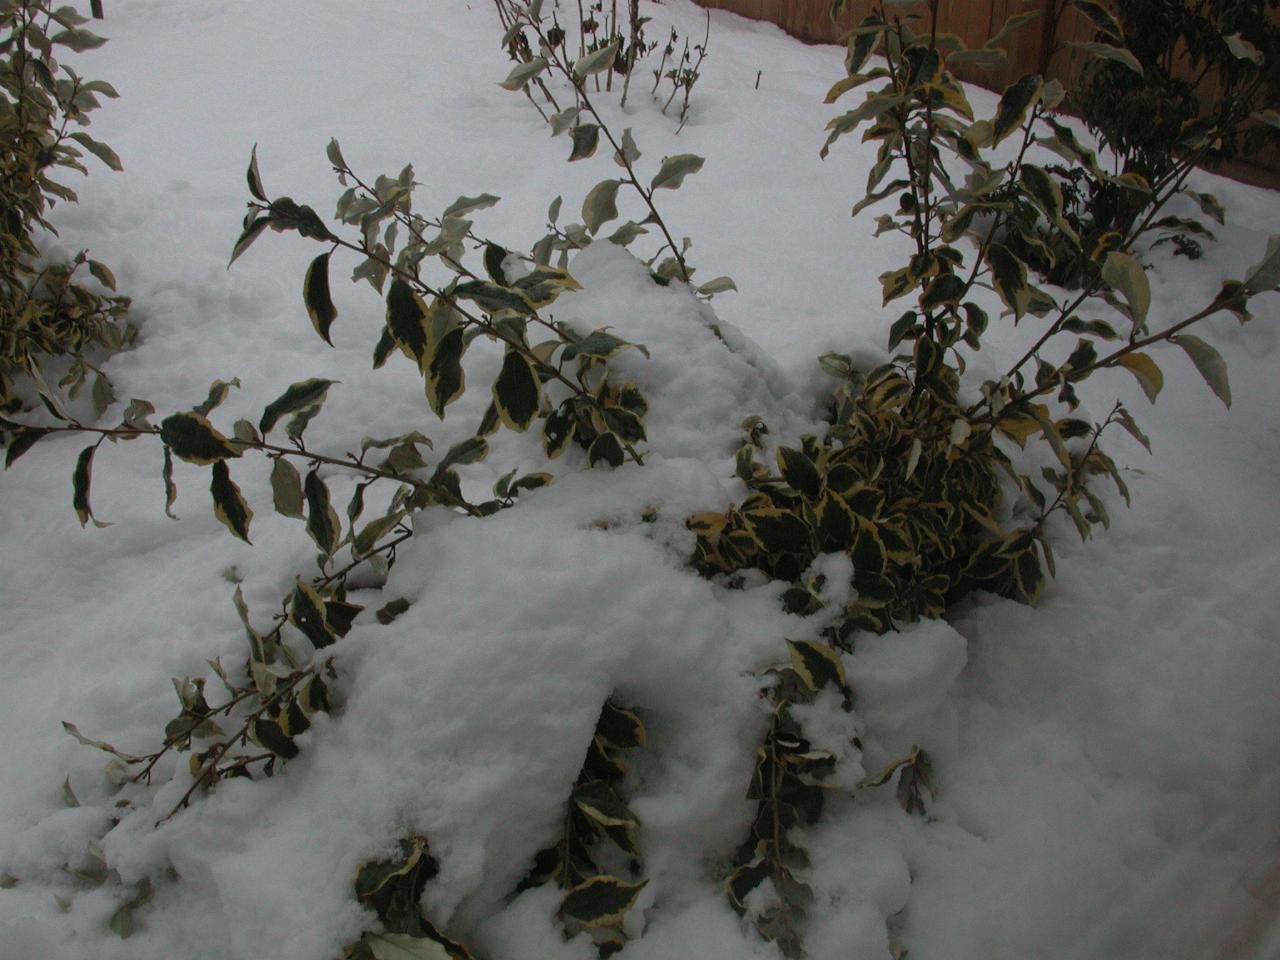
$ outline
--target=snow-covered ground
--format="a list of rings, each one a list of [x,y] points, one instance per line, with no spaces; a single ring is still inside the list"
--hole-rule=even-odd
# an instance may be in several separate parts
[[[330,959],[371,923],[350,894],[357,864],[386,854],[406,832],[426,834],[442,866],[425,899],[434,920],[493,960],[587,960],[591,945],[560,938],[553,889],[508,896],[557,825],[603,700],[612,693],[644,714],[650,737],[627,780],[650,881],[628,919],[629,958],[777,956],[729,909],[718,882],[753,813],[744,795],[767,716],[755,676],[814,626],[780,611],[776,584],[726,592],[689,571],[685,517],[740,496],[731,472],[740,420],[759,413],[781,439],[814,429],[825,380],[814,361],[826,349],[877,355],[887,327],[876,276],[899,263],[902,248],[848,216],[873,157],[849,138],[821,162],[826,88],[842,74],[840,49],[802,46],[772,27],[713,13],[710,52],[682,133],[640,86],[623,117],[608,97],[610,123],[632,127],[648,166],[667,154],[696,152],[707,162],[661,209],[705,278],[730,274],[740,288],[713,301],[733,352],[711,335],[707,308],[682,291],[655,287],[631,255],[598,243],[569,267],[586,289],[556,303],[557,316],[647,345],[618,361],[650,397],[646,466],[590,473],[575,450],[551,466],[557,482],[489,520],[425,516],[382,594],[352,597],[373,607],[401,595],[413,606],[390,627],[365,614],[335,649],[343,709],[302,736],[303,754],[271,781],[229,781],[157,830],[152,825],[186,789],[182,777],[160,787],[106,837],[114,802],[99,754],[64,735],[60,720],[132,752],[152,749],[176,708],[168,678],[204,675],[206,658],[244,656],[230,578],[239,578],[253,615],[265,623],[315,552],[298,524],[272,514],[265,466],[237,461],[236,478],[256,511],[253,548],[233,539],[211,514],[204,471],[179,464],[178,523],[164,517],[160,452],[140,442],[101,449],[94,466],[93,507],[112,527],[80,529],[70,503],[76,440],[44,440],[0,479],[0,871],[18,883],[0,891],[0,958]],[[805,942],[814,960],[886,960],[891,939],[915,960],[1164,958],[1266,960],[1280,956],[1280,607],[1279,297],[1257,297],[1248,327],[1222,316],[1205,325],[1229,363],[1235,403],[1228,414],[1177,349],[1161,353],[1168,386],[1152,408],[1126,374],[1094,376],[1085,399],[1100,409],[1123,397],[1152,438],[1154,457],[1120,436],[1110,442],[1135,497],[1090,544],[1061,529],[1057,575],[1038,610],[987,597],[899,635],[863,638],[847,663],[866,752],[859,758],[841,724],[815,716],[814,739],[843,758],[839,782],[850,786],[918,743],[933,755],[936,791],[928,820],[903,814],[888,791],[834,794],[819,825],[801,833],[817,898]],[[146,397],[163,413],[192,407],[215,378],[241,380],[214,422],[257,414],[289,384],[312,376],[339,380],[309,435],[337,455],[363,438],[422,430],[442,449],[474,429],[488,398],[474,388],[438,423],[408,362],[368,369],[384,308],[367,286],[335,281],[334,349],[312,333],[300,289],[314,244],[267,234],[227,272],[246,197],[244,169],[255,141],[266,188],[328,212],[338,194],[323,149],[336,136],[350,165],[371,175],[415,164],[423,213],[487,190],[503,201],[476,216],[478,231],[515,248],[533,244],[558,193],[569,211],[614,168],[605,153],[571,166],[523,98],[495,86],[507,73],[495,10],[482,0],[279,0],[209,4],[107,0],[106,47],[85,57],[80,73],[111,80],[123,96],[95,115],[94,134],[120,153],[124,174],[95,170],[57,219],[66,243],[112,265],[144,328],[138,348],[108,362],[121,397]],[[1229,221],[1198,263],[1152,253],[1153,316],[1179,317],[1259,258],[1280,217],[1277,195],[1201,174],[1194,185],[1221,198]],[[80,890],[64,868],[82,864],[93,840],[127,883],[151,875],[158,889],[127,941],[107,929],[121,889]],[[468,479],[488,483],[511,467],[542,468],[534,438],[502,433]],[[669,22],[700,39],[703,13],[686,0],[644,4],[659,37]],[[1015,354],[1025,330],[990,335],[983,357],[994,368]],[[971,91],[979,115],[992,114],[995,95]],[[65,807],[66,777],[81,805]]]

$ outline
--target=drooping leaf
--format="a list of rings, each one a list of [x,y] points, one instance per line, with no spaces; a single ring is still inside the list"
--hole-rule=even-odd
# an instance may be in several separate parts
[[[304,483],[304,494],[307,506],[306,530],[321,551],[327,556],[332,556],[337,547],[341,534],[340,522],[337,514],[331,504],[329,491],[323,480],[319,477],[318,470],[314,469],[307,474]]]
[[[446,407],[465,392],[465,373],[461,361],[467,345],[464,329],[458,324],[447,329],[439,336],[433,337],[432,348],[426,370],[426,394],[430,408],[443,420]]]
[[[791,666],[810,689],[816,692],[829,683],[842,691],[846,689],[846,683],[843,663],[837,651],[824,644],[808,641],[793,641],[788,639],[787,644],[791,657]]]
[[[212,479],[210,488],[214,503],[215,516],[237,537],[247,543],[251,543],[249,536],[249,527],[254,513],[241,494],[239,489],[230,476],[230,472],[225,460],[218,460],[212,466]]]
[[[574,62],[572,69],[574,77],[579,80],[591,75],[603,72],[611,67],[620,47],[621,39],[619,38],[599,49],[585,55]]]
[[[314,378],[292,384],[283,394],[267,406],[259,422],[259,429],[265,437],[282,417],[305,413],[310,416],[317,412],[325,400],[329,387],[336,381]]]
[[[1204,380],[1211,388],[1217,397],[1229,408],[1232,400],[1226,365],[1225,361],[1216,349],[1200,338],[1189,334],[1181,334],[1172,339],[1191,359]]]
[[[520,315],[529,315],[533,309],[529,299],[519,290],[484,281],[471,281],[458,285],[453,292],[455,297],[472,301],[484,311],[491,314],[510,311]]]
[[[1158,366],[1145,354],[1138,352],[1132,352],[1118,358],[1117,363],[1130,371],[1138,381],[1149,401],[1154,403],[1163,386],[1163,376]]]
[[[228,265],[228,269],[252,244],[272,222],[271,216],[264,214],[248,223],[234,245]]]
[[[1105,281],[1119,291],[1128,306],[1131,319],[1139,330],[1144,328],[1151,301],[1150,285],[1142,265],[1130,255],[1116,251],[1109,252],[1103,266],[1102,275]]]
[[[274,460],[270,479],[273,495],[273,504],[276,511],[286,517],[304,518],[303,508],[304,500],[301,477],[296,468],[282,456]]]
[[[215,380],[210,386],[206,400],[192,409],[194,412],[205,417],[224,401],[232,387],[241,387],[240,381],[236,377],[229,381]]]
[[[1273,235],[1268,240],[1266,252],[1262,260],[1253,266],[1246,275],[1243,282],[1245,291],[1250,294],[1266,292],[1280,287],[1280,235]]]
[[[541,398],[541,390],[537,374],[532,365],[522,353],[509,347],[505,354],[501,370],[493,385],[493,401],[503,423],[512,430],[524,431],[538,414]]]
[[[241,452],[228,439],[214,428],[204,416],[196,413],[178,413],[168,417],[160,424],[160,439],[178,457],[187,462],[200,465],[208,465],[218,460],[241,457]]]
[[[460,218],[475,211],[492,207],[500,201],[500,197],[486,193],[475,196],[461,196],[446,208],[442,215],[442,220],[449,218]]]
[[[704,158],[691,154],[679,154],[665,158],[659,170],[651,182],[650,189],[654,190],[659,188],[676,189],[681,185],[685,177],[700,171],[704,164]]]
[[[97,526],[106,526],[94,518],[90,502],[90,489],[93,458],[97,448],[97,443],[84,448],[79,455],[73,473],[73,506],[83,528],[92,518]]]
[[[338,313],[331,299],[329,280],[329,270],[330,252],[315,258],[309,266],[304,279],[304,302],[310,319],[318,335],[331,346],[330,328]]]
[[[598,435],[592,442],[588,450],[588,460],[590,466],[594,467],[601,463],[606,463],[614,468],[622,466],[625,455],[623,447],[618,437],[609,431]]]
[[[593,877],[571,889],[562,902],[559,909],[560,914],[571,918],[588,927],[606,927],[618,925],[648,881],[629,883],[612,876],[605,875]]]
[[[256,143],[251,151],[251,159],[247,170],[246,177],[249,189],[252,196],[263,203],[268,203],[269,201],[262,184],[256,156]]]
[[[1072,47],[1084,50],[1094,57],[1119,63],[1141,77],[1145,76],[1145,72],[1141,64],[1131,51],[1125,48],[1106,43],[1093,41],[1068,41],[1066,45]]]
[[[521,89],[531,80],[548,68],[549,64],[545,57],[536,57],[526,63],[518,64],[509,74],[506,79],[498,84],[502,88],[511,91],[517,91]]]
[[[1121,43],[1125,40],[1123,30],[1119,22],[1105,6],[1095,0],[1072,0],[1072,5],[1078,10],[1085,14],[1098,30],[1117,43]]]
[[[582,206],[582,214],[583,222],[591,234],[595,234],[602,225],[619,217],[616,202],[617,192],[623,181],[612,179],[599,182],[587,195]]]
[[[291,596],[288,617],[289,621],[303,633],[317,650],[336,643],[336,636],[329,623],[325,601],[315,589],[298,578]]]
[[[386,324],[395,342],[407,356],[421,366],[426,353],[428,333],[427,328],[427,310],[421,299],[406,282],[397,277],[392,280],[387,296]]]
[[[575,161],[588,158],[594,154],[599,143],[600,129],[598,125],[592,124],[579,124],[572,129],[572,148],[569,161]]]
[[[992,283],[1005,305],[1018,318],[1025,312],[1028,289],[1026,265],[1004,245],[992,243],[987,252],[987,260],[992,272]]]
[[[32,427],[26,427],[11,432],[5,454],[5,470],[40,440],[51,432],[47,429]]]
[[[254,740],[264,748],[285,760],[292,759],[298,755],[300,751],[292,738],[288,736],[277,721],[264,717],[259,717],[254,720],[251,728]]]
[[[995,117],[992,122],[992,147],[996,146],[1016,130],[1021,128],[1030,110],[1040,98],[1044,79],[1038,74],[1027,74],[1006,88],[1002,95]]]

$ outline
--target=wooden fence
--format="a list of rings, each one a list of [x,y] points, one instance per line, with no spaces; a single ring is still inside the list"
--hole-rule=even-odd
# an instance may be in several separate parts
[[[1065,45],[1069,42],[1094,40],[1094,27],[1086,17],[1060,0],[944,0],[939,9],[938,30],[958,34],[969,47],[980,47],[1014,14],[1040,9],[1041,19],[1025,25],[1002,43],[1008,54],[1008,66],[998,70],[984,70],[967,65],[954,69],[957,77],[997,91],[1029,72],[1063,80],[1069,89],[1084,63],[1085,53]],[[836,43],[877,5],[873,0],[848,0],[837,23],[830,19],[831,0],[693,0],[703,7],[726,10],[753,19],[773,22],[792,35],[809,43]],[[1280,189],[1280,149],[1270,148],[1259,155],[1228,164],[1218,172],[1249,183]]]

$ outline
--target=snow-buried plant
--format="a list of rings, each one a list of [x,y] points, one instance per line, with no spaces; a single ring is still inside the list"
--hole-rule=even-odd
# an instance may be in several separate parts
[[[848,76],[831,88],[829,102],[866,83],[880,83],[858,108],[832,122],[829,144],[861,126],[881,148],[860,208],[897,194],[897,213],[880,217],[879,229],[904,233],[915,247],[908,263],[882,277],[885,304],[911,294],[917,302],[890,327],[890,361],[865,370],[848,355],[824,354],[821,368],[835,378],[826,430],[771,449],[760,417],[746,418],[730,503],[707,503],[687,519],[689,566],[731,591],[766,580],[811,637],[776,637],[786,663],[759,671],[759,739],[736,842],[726,843],[706,880],[723,882],[731,905],[788,956],[800,956],[812,917],[801,828],[819,819],[834,784],[850,793],[890,784],[907,812],[923,814],[931,763],[920,747],[867,778],[803,726],[814,711],[827,710],[855,730],[859,677],[846,670],[860,631],[887,632],[918,619],[942,617],[953,602],[978,589],[1035,603],[1052,568],[1053,517],[1067,515],[1084,538],[1108,515],[1092,479],[1106,473],[1128,499],[1121,473],[1098,444],[1115,423],[1146,441],[1122,405],[1095,421],[1080,409],[1075,386],[1101,368],[1125,367],[1154,401],[1164,379],[1147,349],[1168,341],[1181,347],[1220,398],[1231,400],[1222,358],[1186,328],[1224,309],[1246,320],[1248,300],[1280,284],[1280,238],[1242,280],[1228,282],[1204,309],[1158,327],[1151,321],[1149,284],[1134,251],[1186,177],[1158,186],[1123,180],[1149,202],[1130,235],[1086,252],[1063,217],[1061,190],[1031,158],[1035,146],[1073,157],[1093,172],[1096,158],[1051,113],[1066,91],[1033,75],[1011,84],[990,120],[977,120],[947,62],[999,62],[998,39],[1027,19],[1019,16],[979,51],[881,8],[849,37]],[[344,187],[332,229],[310,206],[266,193],[254,154],[246,177],[252,198],[233,261],[267,230],[294,232],[324,247],[303,277],[303,299],[316,333],[328,342],[338,315],[328,288],[335,256],[354,255],[354,279],[367,281],[385,300],[385,324],[373,356],[378,367],[400,352],[418,369],[429,408],[442,420],[467,387],[463,359],[490,351],[490,402],[473,433],[428,463],[431,441],[416,429],[359,442],[360,451],[337,457],[307,445],[306,432],[336,381],[315,378],[292,384],[258,418],[221,430],[209,419],[237,382],[215,381],[203,403],[152,424],[152,405],[135,399],[113,428],[82,423],[48,397],[48,420],[4,420],[7,467],[43,438],[63,433],[90,435],[73,471],[73,504],[82,524],[95,519],[89,498],[94,455],[106,441],[157,440],[167,507],[174,501],[174,458],[208,468],[215,514],[234,536],[249,541],[254,512],[231,475],[232,463],[253,454],[270,460],[273,509],[301,521],[318,551],[318,575],[296,577],[269,630],[258,629],[237,590],[249,651],[233,666],[210,660],[211,678],[177,678],[178,712],[151,753],[130,754],[68,728],[80,740],[112,754],[110,777],[133,786],[116,816],[126,816],[155,772],[175,769],[166,821],[220,781],[273,775],[300,751],[296,738],[337,703],[343,677],[334,650],[364,612],[347,594],[352,583],[380,585],[427,511],[482,518],[513,507],[521,493],[550,483],[546,472],[509,472],[481,499],[468,494],[461,469],[486,457],[494,434],[540,426],[542,455],[552,460],[578,442],[588,466],[613,466],[620,484],[644,461],[649,400],[614,360],[648,352],[604,328],[577,329],[547,309],[577,284],[567,261],[618,217],[617,196],[625,186],[646,210],[607,239],[624,247],[655,226],[662,240],[639,275],[642,285],[688,285],[694,270],[653,203],[656,189],[676,187],[703,162],[690,154],[667,158],[646,178],[630,132],[615,137],[592,106],[585,81],[612,67],[619,45],[609,44],[571,63],[543,25],[537,2],[513,14],[543,45],[501,84],[518,92],[550,70],[574,87],[577,106],[549,119],[554,133],[572,131],[572,160],[587,159],[604,139],[624,175],[597,183],[582,204],[582,223],[558,227],[559,197],[549,212],[550,230],[524,255],[475,233],[469,214],[495,204],[495,196],[462,197],[432,217],[414,211],[414,170],[368,180],[356,175],[333,142],[327,155]],[[585,929],[607,954],[644,927],[632,907],[653,890],[639,872],[644,827],[623,796],[618,752],[646,740],[638,715],[593,698],[594,731],[574,752],[587,751],[554,834],[544,836],[521,890],[555,881],[566,933]],[[371,857],[351,877],[353,897],[383,926],[349,948],[350,957],[471,957],[423,912],[425,886],[440,867],[424,834],[411,827],[391,854]],[[1098,265],[1079,295],[1062,301],[1034,286],[1007,238],[1031,243],[1046,231]],[[1004,375],[978,382],[970,371],[988,326],[989,286],[1017,321],[1032,315],[1045,325],[1032,347]],[[151,887],[140,885],[111,922],[124,935]],[[1077,2],[1114,42],[1124,37],[1102,6]],[[354,488],[343,520],[334,505],[333,479],[341,474]],[[410,603],[395,598],[373,614],[384,625],[403,617]],[[1097,42],[1090,54],[1124,62],[1121,45]],[[722,277],[694,290],[706,297],[733,284]],[[977,247],[970,267],[957,243],[966,237]],[[861,741],[850,734],[844,756],[860,757]],[[1082,318],[1086,303],[1113,319]],[[656,520],[647,504],[636,502],[634,515]],[[103,883],[109,873],[96,867],[85,883]],[[881,46],[886,65],[867,66]]]

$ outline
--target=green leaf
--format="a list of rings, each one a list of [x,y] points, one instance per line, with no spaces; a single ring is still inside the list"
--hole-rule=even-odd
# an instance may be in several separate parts
[[[11,433],[7,444],[5,458],[5,470],[40,440],[51,432],[47,429],[31,427],[25,427]]]
[[[1043,86],[1043,78],[1038,74],[1028,74],[1006,88],[1002,95],[996,114],[992,122],[992,139],[991,146],[996,146],[1016,130],[1020,129],[1025,121],[1028,113],[1039,99]]]
[[[421,366],[426,355],[428,335],[427,326],[427,310],[422,300],[406,282],[397,277],[392,280],[387,296],[386,325],[396,343],[406,355]]]
[[[336,138],[331,138],[326,147],[326,155],[333,167],[338,170],[344,170],[349,169],[341,152],[339,144]]]
[[[73,472],[73,506],[83,528],[92,518],[98,527],[107,525],[96,520],[93,516],[89,498],[91,481],[92,461],[98,444],[87,446],[80,454]]]
[[[613,64],[621,43],[621,38],[617,38],[611,43],[576,60],[571,69],[576,80],[580,80],[588,76],[608,70]]]
[[[650,190],[662,188],[669,189],[675,189],[680,186],[686,176],[699,172],[702,168],[705,162],[704,158],[691,154],[679,154],[665,158],[659,170],[651,182]]]
[[[987,49],[994,47],[1015,31],[1040,16],[1040,11],[1032,11],[1011,16],[1007,19],[999,31],[988,39],[984,45]]]
[[[775,507],[761,507],[743,512],[749,534],[764,553],[771,555],[783,553],[801,553],[807,551],[810,545],[810,531],[808,525],[793,512]]]
[[[114,292],[117,288],[117,284],[116,279],[112,271],[104,264],[95,260],[89,260],[88,265],[91,275],[103,285]]]
[[[610,179],[597,184],[587,195],[582,206],[582,215],[583,221],[589,232],[594,235],[602,225],[618,217],[616,202],[617,192],[623,181]]]
[[[461,217],[477,210],[490,208],[500,201],[500,197],[486,193],[474,197],[461,196],[450,205],[442,214],[442,219],[453,217]]]
[[[564,451],[576,433],[577,421],[570,402],[566,401],[545,419],[543,429],[543,446],[548,459],[555,459]]]
[[[533,307],[527,296],[517,289],[502,286],[486,281],[469,281],[456,287],[452,293],[455,297],[472,301],[484,311],[491,314],[510,311],[520,315],[530,315],[533,311]]]
[[[368,524],[355,536],[352,547],[353,556],[359,558],[369,555],[376,547],[379,541],[389,532],[396,527],[405,516],[405,510],[396,510],[388,515],[373,521]]]
[[[632,136],[631,128],[625,128],[623,132],[621,148],[615,155],[615,162],[624,167],[633,164],[640,159],[641,153]]]
[[[526,63],[518,64],[510,73],[505,80],[497,84],[502,88],[511,91],[517,91],[521,89],[531,80],[548,68],[549,64],[545,57],[537,57]]]
[[[316,413],[325,400],[329,387],[336,381],[314,378],[292,384],[283,394],[267,406],[259,423],[259,429],[265,437],[283,416],[306,413],[309,419]]]
[[[1093,0],[1072,0],[1072,5],[1088,17],[1099,31],[1118,43],[1122,43],[1124,39],[1123,29],[1118,21],[1104,5]]]
[[[435,472],[437,476],[453,466],[469,464],[482,461],[488,455],[489,449],[486,439],[479,437],[470,437],[451,446],[438,465]]]
[[[196,413],[179,413],[167,417],[160,425],[160,439],[176,456],[187,462],[200,465],[208,465],[219,460],[240,457],[242,453],[226,437],[213,428],[205,417]]]
[[[588,459],[590,467],[595,467],[601,463],[606,463],[612,467],[616,468],[621,466],[625,456],[623,447],[618,437],[612,433],[606,432],[598,435],[592,442],[588,450]]]
[[[1027,273],[1026,265],[1002,244],[992,244],[987,250],[987,260],[992,272],[992,283],[1007,308],[1018,318],[1025,312],[1028,292]]]
[[[192,409],[194,412],[202,416],[206,416],[226,399],[232,387],[240,388],[241,384],[237,377],[229,381],[215,380],[210,386],[206,400]]]
[[[218,460],[212,466],[212,480],[210,488],[214,503],[215,516],[237,537],[250,544],[249,526],[253,516],[253,512],[241,494],[239,488],[231,479],[229,469],[224,460]]]
[[[445,408],[465,392],[465,373],[461,362],[467,343],[463,328],[458,324],[433,339],[432,347],[426,373],[426,395],[431,408],[442,420],[445,415]]]
[[[645,347],[625,341],[611,334],[604,328],[599,328],[588,335],[568,345],[563,351],[563,359],[567,361],[580,356],[602,359],[607,359],[628,348],[638,349],[647,359],[650,354]]]
[[[173,462],[171,449],[165,445],[162,473],[162,478],[165,489],[165,512],[168,517],[176,519],[172,511],[172,507],[177,497],[177,489],[173,479]]]
[[[111,169],[118,172],[124,170],[119,157],[109,146],[96,140],[87,134],[79,131],[68,134],[69,139],[75,140]]]
[[[593,877],[571,889],[560,904],[559,913],[589,927],[616,927],[634,903],[639,893],[648,882],[629,883],[612,876],[604,875]]]
[[[1120,357],[1116,362],[1132,373],[1139,383],[1150,402],[1154,403],[1163,386],[1163,376],[1158,366],[1145,354],[1138,352],[1133,352]]]
[[[258,717],[252,723],[252,735],[254,740],[264,748],[286,760],[296,757],[300,752],[293,739],[288,736],[278,722],[264,717]]]
[[[737,292],[736,284],[729,276],[721,276],[698,286],[695,292],[700,295],[709,296],[731,290]]]
[[[537,375],[532,365],[523,354],[509,347],[505,354],[501,370],[493,385],[493,401],[503,423],[511,429],[521,432],[525,430],[537,415],[541,398],[541,390]]]
[[[594,124],[579,124],[572,129],[572,150],[569,158],[570,162],[588,158],[594,154],[598,146],[600,130],[599,126]]]
[[[248,187],[252,196],[263,203],[270,203],[262,184],[256,154],[256,143],[251,151],[251,160],[247,170],[246,176]]]
[[[1280,235],[1274,235],[1268,239],[1267,249],[1263,259],[1251,268],[1243,281],[1245,290],[1248,294],[1255,294],[1273,290],[1280,286]]]
[[[1180,334],[1172,339],[1191,359],[1202,377],[1221,401],[1229,408],[1232,400],[1226,363],[1216,349],[1198,337],[1188,334]]]
[[[776,456],[781,474],[788,485],[811,500],[816,500],[822,492],[823,482],[815,464],[803,451],[783,446],[778,448]]]
[[[827,645],[808,641],[797,641],[787,640],[787,645],[790,651],[792,667],[810,689],[816,692],[828,683],[841,690],[846,690],[846,683],[843,663],[838,653]]]
[[[247,224],[241,235],[235,243],[228,265],[228,269],[272,222],[272,217],[264,214]]]
[[[1151,301],[1150,286],[1144,270],[1135,257],[1117,251],[1113,251],[1108,254],[1103,266],[1102,274],[1103,280],[1119,291],[1127,304],[1129,314],[1136,328],[1140,330],[1144,328]]]
[[[297,578],[289,607],[288,620],[303,633],[317,650],[336,643],[336,637],[328,621],[327,607],[324,600],[315,589]]]
[[[1093,56],[1097,58],[1119,63],[1141,77],[1145,76],[1144,69],[1134,54],[1127,49],[1110,44],[1093,41],[1082,42],[1076,41],[1067,41],[1066,46],[1084,50]]]
[[[331,299],[329,280],[329,270],[330,252],[315,258],[309,266],[304,279],[304,300],[307,311],[314,328],[321,338],[332,347],[330,328],[338,313]]]
[[[337,514],[331,505],[328,488],[318,474],[318,470],[314,469],[308,473],[304,482],[304,494],[307,505],[307,514],[306,527],[308,533],[325,556],[332,556],[337,548],[341,533],[340,522]]]
[[[270,481],[273,494],[273,504],[276,511],[286,517],[304,518],[303,507],[304,501],[301,477],[296,468],[283,457],[277,457],[273,464]]]
[[[594,733],[615,748],[628,749],[644,745],[646,741],[646,732],[643,724],[636,712],[620,707],[610,700],[605,702]]]

